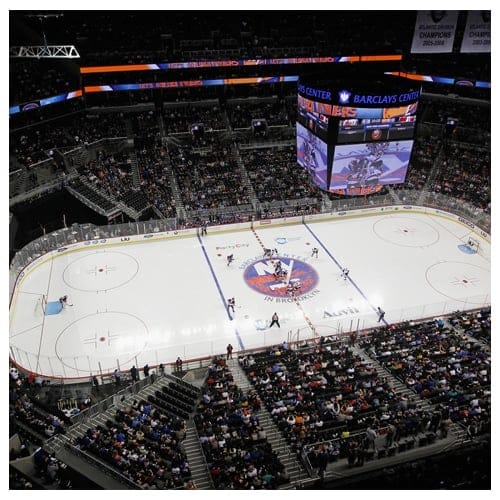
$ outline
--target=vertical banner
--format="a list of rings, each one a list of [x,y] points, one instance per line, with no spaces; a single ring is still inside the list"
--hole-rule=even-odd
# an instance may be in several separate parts
[[[487,53],[491,52],[491,11],[469,11],[468,14],[461,46],[461,53]]]
[[[411,53],[452,53],[458,15],[458,11],[437,11],[418,11],[412,44]]]

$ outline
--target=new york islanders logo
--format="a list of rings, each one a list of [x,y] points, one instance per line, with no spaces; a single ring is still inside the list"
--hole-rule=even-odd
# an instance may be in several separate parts
[[[308,293],[316,287],[319,280],[317,273],[310,265],[298,259],[285,257],[280,257],[275,259],[262,259],[252,263],[244,270],[244,279],[250,288],[262,294],[274,297],[287,297],[287,288],[290,283],[295,286],[294,295],[299,296]],[[281,261],[282,276],[275,275],[277,261]]]

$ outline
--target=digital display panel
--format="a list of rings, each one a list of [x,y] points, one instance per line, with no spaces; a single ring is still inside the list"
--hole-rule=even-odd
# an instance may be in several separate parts
[[[250,66],[281,65],[312,64],[339,63],[369,62],[382,61],[402,61],[402,54],[389,54],[387,55],[364,55],[313,57],[270,58],[258,59],[223,60],[201,61],[194,61],[163,63],[97,66],[80,67],[81,74],[100,73],[108,72],[165,70],[212,68],[218,68]]]
[[[365,143],[375,141],[392,141],[413,138],[416,124],[416,120],[417,102],[408,106],[393,108],[384,108],[377,110],[378,116],[373,115],[368,117],[364,109],[365,117],[362,117],[364,113],[360,109],[356,110],[355,118],[340,119],[339,124],[337,144],[352,143]]]
[[[297,146],[297,160],[299,164],[309,172],[314,183],[318,185],[321,189],[326,189],[327,161],[327,144],[305,127],[297,122],[296,126]]]
[[[334,152],[330,190],[346,190],[371,186],[404,183],[412,150],[413,140],[398,141],[368,142],[369,143],[337,145]]]

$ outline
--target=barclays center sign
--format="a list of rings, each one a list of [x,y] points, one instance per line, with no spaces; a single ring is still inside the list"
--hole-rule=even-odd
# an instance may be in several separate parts
[[[419,101],[421,90],[410,89],[401,92],[401,89],[396,90],[388,84],[386,93],[378,84],[376,92],[365,89],[344,87],[337,91],[325,88],[319,88],[298,83],[298,92],[301,96],[313,101],[336,104],[341,106],[364,107],[386,107],[408,105]]]

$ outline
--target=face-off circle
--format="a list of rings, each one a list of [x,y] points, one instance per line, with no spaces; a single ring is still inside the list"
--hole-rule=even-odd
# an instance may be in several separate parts
[[[300,288],[296,288],[294,292],[294,296],[299,296],[309,293],[317,286],[319,279],[318,275],[312,266],[298,259],[285,257],[281,257],[273,259],[262,259],[252,263],[244,270],[244,279],[248,286],[254,290],[262,294],[273,297],[287,297],[287,284],[300,283]],[[279,260],[281,263],[281,269],[287,272],[286,277],[278,278],[275,275],[275,266]]]

